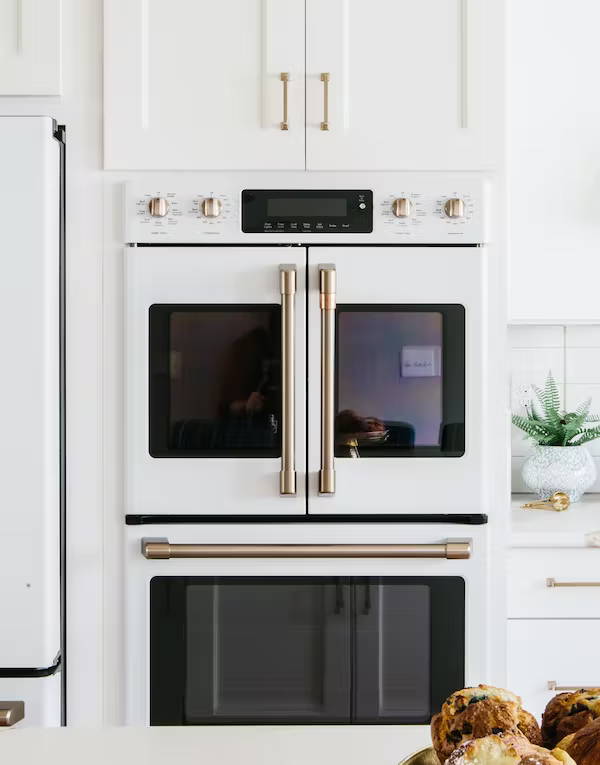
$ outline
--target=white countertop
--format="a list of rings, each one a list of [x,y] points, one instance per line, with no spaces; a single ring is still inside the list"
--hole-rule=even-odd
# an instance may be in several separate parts
[[[39,729],[34,728],[8,729],[0,732],[0,761],[14,765],[33,765],[37,763],[64,765],[201,765],[395,765],[410,754],[430,744],[429,727],[387,725],[347,726],[229,726],[193,727],[109,728],[99,730],[75,728]]]
[[[600,494],[586,494],[579,502],[572,504],[564,513],[551,510],[530,510],[521,508],[522,504],[537,500],[533,494],[513,494],[511,505],[512,524],[511,539],[511,547],[571,547],[600,546]]]

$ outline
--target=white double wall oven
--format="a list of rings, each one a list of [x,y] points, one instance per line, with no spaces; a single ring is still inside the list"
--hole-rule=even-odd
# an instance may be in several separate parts
[[[490,256],[486,243],[486,188],[481,178],[390,174],[286,174],[245,176],[158,177],[126,188],[126,318],[127,722],[141,724],[364,722],[427,723],[448,692],[487,675],[490,546],[488,532],[490,436],[485,427],[491,378],[487,349],[496,316],[489,300]]]

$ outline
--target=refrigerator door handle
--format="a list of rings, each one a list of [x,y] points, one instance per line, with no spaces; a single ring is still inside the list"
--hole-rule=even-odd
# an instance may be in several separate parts
[[[0,701],[0,727],[9,727],[14,725],[23,719],[25,715],[25,705],[23,701]]]

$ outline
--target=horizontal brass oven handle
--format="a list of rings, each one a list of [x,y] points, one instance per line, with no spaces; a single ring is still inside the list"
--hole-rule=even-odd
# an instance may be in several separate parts
[[[148,559],[195,558],[427,558],[450,559],[469,559],[471,555],[471,543],[467,541],[449,541],[439,544],[258,544],[172,544],[165,540],[152,540],[142,539],[142,554]]]
[[[11,727],[24,718],[25,714],[24,708],[25,706],[23,701],[0,701],[0,727]]]
[[[577,587],[600,587],[600,581],[568,581],[560,582],[553,578],[546,578],[546,587],[549,588]]]
[[[556,681],[548,681],[547,686],[548,690],[553,691],[570,691],[574,692],[576,691],[583,690],[584,691],[588,689],[597,688],[597,685],[590,685],[584,686],[580,685],[570,686],[559,686]]]

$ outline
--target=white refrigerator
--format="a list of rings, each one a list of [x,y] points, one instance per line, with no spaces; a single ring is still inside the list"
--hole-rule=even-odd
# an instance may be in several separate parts
[[[65,471],[64,454],[64,128],[56,125],[52,118],[43,116],[0,116],[0,256],[3,264],[0,284],[0,725],[56,726],[63,721],[63,643]]]

